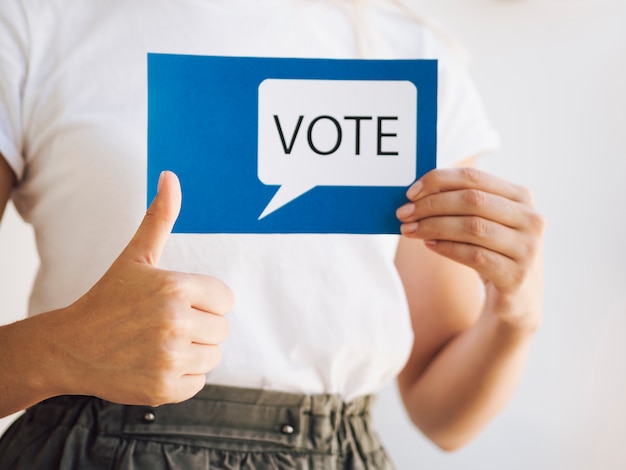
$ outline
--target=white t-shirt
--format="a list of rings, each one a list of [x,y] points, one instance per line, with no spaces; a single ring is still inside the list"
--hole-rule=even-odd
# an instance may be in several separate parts
[[[30,315],[68,305],[88,290],[101,276],[130,239],[145,213],[147,145],[147,52],[242,56],[354,58],[440,58],[438,166],[444,166],[495,147],[496,139],[465,70],[434,35],[385,1],[243,0],[2,0],[0,7],[0,150],[20,179],[12,198],[22,217],[34,226],[41,263],[30,301]],[[348,235],[202,235],[175,234],[170,237],[161,261],[161,268],[209,274],[225,281],[236,293],[236,307],[228,317],[231,326],[220,365],[206,377],[209,383],[308,393],[340,393],[347,400],[359,395],[376,392],[401,369],[409,354],[413,336],[404,292],[393,262],[398,236]],[[355,34],[355,28],[367,28],[367,34]],[[365,4],[355,15],[353,4]]]

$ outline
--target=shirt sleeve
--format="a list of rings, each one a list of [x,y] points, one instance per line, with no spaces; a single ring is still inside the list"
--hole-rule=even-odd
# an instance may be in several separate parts
[[[484,154],[496,150],[499,146],[499,137],[487,116],[482,101],[470,76],[464,61],[453,52],[448,50],[443,50],[438,56],[438,88],[437,167],[448,167],[461,162],[466,159]]]
[[[23,177],[25,162],[23,155],[22,98],[27,71],[27,50],[28,50],[26,21],[21,2],[13,0],[3,0],[0,4],[0,153],[6,160],[17,176],[19,181]]]

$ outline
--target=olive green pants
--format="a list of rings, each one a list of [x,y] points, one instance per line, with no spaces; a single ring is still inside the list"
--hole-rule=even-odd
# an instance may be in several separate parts
[[[371,397],[362,397],[346,404],[336,395],[317,395],[311,396],[240,388],[207,386],[195,397],[183,403],[158,407],[128,406],[115,404],[91,397],[65,396],[49,399],[29,409],[7,431],[0,441],[0,469],[64,469],[130,469],[134,470],[191,469],[393,469],[392,464],[372,428],[370,418]]]

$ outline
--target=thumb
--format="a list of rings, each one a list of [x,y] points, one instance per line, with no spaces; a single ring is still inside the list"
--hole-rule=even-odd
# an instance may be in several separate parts
[[[163,171],[160,176],[158,184],[157,194],[148,209],[136,233],[123,252],[121,257],[152,265],[157,267],[163,249],[180,211],[182,197],[180,183],[177,176],[172,171]]]

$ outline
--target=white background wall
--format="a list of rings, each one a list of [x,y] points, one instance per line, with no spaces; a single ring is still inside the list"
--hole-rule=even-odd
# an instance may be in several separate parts
[[[622,339],[626,333],[626,183],[626,1],[613,0],[412,0],[413,4],[431,13],[468,48],[472,56],[471,70],[504,143],[499,153],[480,162],[482,167],[533,189],[538,207],[547,218],[545,322],[537,335],[524,381],[509,407],[474,443],[452,455],[442,454],[427,443],[404,421],[393,387],[385,392],[376,415],[383,436],[401,469],[542,470],[626,470],[626,343]]]
[[[436,17],[472,54],[471,70],[494,122],[502,135],[503,147],[497,154],[481,161],[482,168],[533,188],[539,210],[547,217],[545,322],[536,338],[525,377],[509,408],[474,442],[455,454],[444,454],[433,447],[407,422],[393,386],[387,388],[380,398],[375,417],[382,436],[400,469],[541,470],[614,470],[626,468],[626,345],[621,341],[626,329],[626,224],[622,205],[626,200],[624,148],[626,140],[626,0],[408,0],[416,6]],[[25,310],[27,295],[37,264],[32,234],[10,207],[0,228],[0,274],[1,324],[19,318]],[[1,419],[0,428],[8,423]]]

